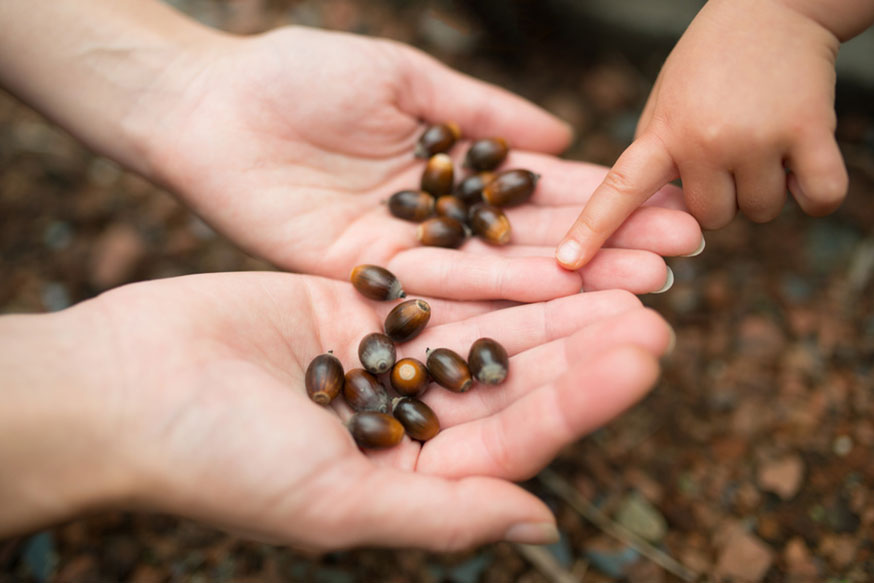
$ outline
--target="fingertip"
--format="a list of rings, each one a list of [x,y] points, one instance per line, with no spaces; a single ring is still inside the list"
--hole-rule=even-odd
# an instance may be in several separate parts
[[[829,214],[838,208],[846,196],[849,185],[848,173],[841,153],[833,136],[829,134],[827,138],[813,139],[801,145],[791,153],[788,163],[790,171],[787,181],[788,188],[806,214],[813,216],[823,216]]]

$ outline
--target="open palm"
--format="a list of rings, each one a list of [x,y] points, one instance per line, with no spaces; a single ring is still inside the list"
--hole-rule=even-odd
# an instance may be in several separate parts
[[[663,320],[626,291],[605,291],[522,305],[430,299],[432,320],[420,337],[398,346],[398,355],[423,358],[425,347],[446,346],[464,354],[474,339],[487,334],[505,345],[512,358],[507,382],[457,395],[432,384],[423,397],[441,419],[442,432],[422,446],[406,437],[398,447],[376,452],[358,450],[342,421],[352,414],[341,398],[325,409],[309,400],[303,385],[304,372],[311,358],[332,349],[347,370],[356,367],[359,338],[378,329],[392,305],[362,298],[349,284],[319,277],[274,273],[200,275],[131,285],[112,291],[73,310],[97,316],[103,331],[93,337],[114,339],[105,349],[112,366],[105,367],[103,409],[110,412],[106,438],[122,456],[108,462],[134,476],[132,498],[142,507],[179,514],[263,539],[323,550],[366,544],[452,549],[503,538],[543,543],[554,522],[549,510],[536,498],[510,482],[530,477],[549,462],[562,447],[610,419],[641,397],[657,378],[657,358],[668,349],[672,334]]]
[[[524,100],[450,70],[415,49],[393,42],[299,28],[284,28],[255,38],[218,40],[198,58],[182,61],[153,91],[167,97],[161,120],[151,131],[147,157],[156,177],[171,187],[206,220],[243,247],[285,269],[345,279],[354,265],[373,262],[390,268],[406,283],[409,292],[459,299],[503,299],[538,301],[577,292],[618,287],[643,294],[663,287],[667,273],[661,256],[690,253],[700,245],[701,231],[692,217],[683,211],[680,190],[669,188],[629,219],[597,259],[578,272],[567,272],[554,265],[554,248],[606,171],[596,166],[559,160],[553,155],[566,147],[571,134],[564,124]],[[472,239],[456,250],[421,247],[415,238],[415,225],[390,216],[382,202],[397,190],[417,187],[424,164],[411,155],[425,121],[456,120],[467,138],[504,135],[514,149],[504,167],[524,167],[543,175],[531,202],[508,213],[514,229],[511,245],[498,249]],[[464,152],[464,143],[453,149],[456,158]]]

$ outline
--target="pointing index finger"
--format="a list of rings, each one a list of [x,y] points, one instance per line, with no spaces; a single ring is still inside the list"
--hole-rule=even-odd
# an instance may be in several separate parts
[[[632,212],[663,186],[676,177],[675,163],[664,144],[655,134],[646,133],[632,143],[622,154],[597,188],[557,249],[556,258],[562,267],[572,270],[578,269],[589,261],[612,233],[617,229]]]

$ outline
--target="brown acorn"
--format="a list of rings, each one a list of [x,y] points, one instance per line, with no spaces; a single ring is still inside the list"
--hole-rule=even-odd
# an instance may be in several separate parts
[[[509,150],[508,143],[502,138],[497,137],[493,138],[480,139],[473,142],[467,152],[463,166],[476,170],[482,171],[493,170],[499,166],[505,160]]]
[[[421,178],[421,190],[422,190],[436,197],[451,193],[454,185],[454,169],[452,160],[447,154],[439,153],[431,157],[428,161]]]
[[[429,219],[419,225],[417,232],[417,238],[424,245],[451,248],[459,247],[464,241],[466,237],[466,232],[463,224],[456,219],[446,216],[442,216]]]
[[[439,433],[440,429],[439,421],[436,415],[430,407],[420,400],[408,397],[399,397],[392,401],[394,417],[400,421],[408,435],[413,439],[420,441],[427,441]]]
[[[428,158],[438,153],[447,152],[461,136],[460,128],[453,121],[441,124],[436,124],[428,127],[420,137],[415,148],[415,156],[421,158]]]
[[[501,209],[484,203],[479,203],[470,208],[469,224],[472,232],[488,243],[495,245],[504,245],[509,243],[511,235],[511,226],[508,219]]]
[[[385,320],[384,327],[386,335],[396,342],[404,342],[413,338],[423,331],[430,318],[431,312],[429,304],[422,299],[413,299],[402,302],[389,312]]]
[[[454,392],[466,392],[472,387],[471,373],[468,365],[460,355],[448,348],[438,348],[433,350],[427,350],[426,366],[433,380],[442,386]]]
[[[389,199],[387,205],[389,210],[392,215],[398,218],[414,222],[421,222],[434,214],[434,207],[435,203],[434,198],[429,193],[419,190],[403,190],[393,194]]]
[[[484,188],[495,176],[494,172],[484,171],[468,176],[459,182],[454,192],[454,195],[468,205],[472,205],[483,201],[482,193]]]
[[[396,392],[404,396],[414,396],[421,393],[426,387],[430,380],[426,366],[419,360],[412,358],[404,358],[397,361],[391,371],[390,380],[391,385]]]
[[[435,206],[435,210],[438,216],[446,216],[457,220],[462,223],[467,222],[468,211],[468,207],[465,203],[455,196],[451,195],[443,195],[436,200]]]
[[[380,382],[371,374],[363,369],[357,368],[346,372],[343,394],[348,405],[355,411],[370,411],[389,412],[390,402],[388,394]]]
[[[518,205],[528,200],[534,191],[539,175],[525,169],[514,169],[501,172],[495,175],[494,179],[483,189],[483,197],[486,202],[492,205],[501,207]]]
[[[309,364],[305,374],[305,385],[308,395],[312,400],[320,405],[328,405],[340,393],[344,385],[344,374],[342,364],[331,352],[315,357]]]
[[[395,363],[396,357],[396,349],[392,340],[384,334],[380,333],[371,333],[364,337],[360,342],[358,352],[359,358],[365,370],[373,374],[380,374],[388,372]]]
[[[350,274],[350,280],[356,290],[368,298],[379,301],[392,300],[406,296],[397,277],[385,268],[373,265],[363,264],[354,267]]]
[[[506,349],[494,339],[488,338],[480,338],[473,343],[469,351],[468,364],[473,375],[480,383],[492,385],[499,384],[504,381],[508,373],[509,365],[509,359]]]
[[[391,447],[400,443],[404,434],[404,426],[390,414],[371,411],[357,412],[350,418],[346,425],[358,445],[363,448],[370,449],[381,449]]]

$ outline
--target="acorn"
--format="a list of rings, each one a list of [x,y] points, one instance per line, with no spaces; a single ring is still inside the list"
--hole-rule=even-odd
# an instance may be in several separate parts
[[[434,198],[427,192],[420,190],[403,190],[393,194],[389,199],[387,205],[389,210],[392,215],[398,218],[414,222],[421,222],[434,214],[434,209],[435,203]]]
[[[470,227],[473,233],[488,243],[495,245],[505,245],[510,242],[511,232],[511,225],[507,217],[500,208],[483,203],[479,203],[470,208],[469,223]]]
[[[371,333],[364,337],[360,342],[358,350],[359,358],[364,368],[369,372],[373,374],[380,374],[388,372],[392,368],[395,363],[396,357],[396,349],[392,340],[384,334],[380,333]]]
[[[492,385],[499,384],[504,381],[508,373],[509,359],[506,349],[493,338],[480,338],[473,343],[469,351],[468,362],[470,370],[479,383]]]
[[[331,352],[315,357],[308,366],[305,375],[305,386],[309,397],[319,405],[328,405],[342,390],[345,382],[343,368],[339,360]]]
[[[482,171],[493,170],[499,166],[506,159],[509,149],[507,142],[502,138],[497,137],[493,138],[480,139],[473,142],[467,152],[463,166],[476,170]]]
[[[403,426],[407,434],[413,439],[420,441],[427,441],[439,433],[440,429],[439,421],[436,415],[428,405],[418,399],[407,397],[399,397],[392,400],[393,413]]]
[[[420,361],[414,358],[404,358],[397,361],[391,371],[390,380],[391,385],[396,392],[404,396],[414,396],[421,393],[426,387],[430,380],[426,366]]]
[[[372,411],[357,412],[349,419],[346,425],[358,445],[363,448],[370,449],[380,449],[387,448],[397,445],[402,440],[404,433],[404,426],[390,414]]]
[[[454,169],[452,160],[447,154],[439,153],[431,157],[428,161],[421,178],[421,190],[422,190],[436,197],[451,193],[454,185]]]
[[[385,413],[389,412],[390,402],[388,394],[380,382],[371,374],[364,369],[356,368],[347,372],[345,376],[345,385],[343,389],[343,395],[348,405],[355,411],[377,411]]]
[[[426,365],[432,379],[443,387],[455,392],[466,392],[471,388],[472,382],[471,373],[468,365],[460,355],[448,348],[439,348],[426,351],[427,356]]]
[[[368,298],[379,301],[392,300],[407,297],[396,276],[386,269],[375,265],[362,264],[354,267],[350,274],[350,280],[356,290]]]
[[[539,175],[525,169],[514,169],[498,173],[490,183],[483,188],[483,197],[486,202],[492,205],[501,207],[518,205],[528,200],[534,191]]]
[[[413,338],[423,331],[430,318],[431,312],[429,304],[422,299],[413,299],[402,302],[390,311],[385,320],[384,327],[386,335],[396,342],[404,342]]]
[[[417,232],[417,239],[424,245],[451,248],[459,247],[464,241],[467,234],[463,224],[459,221],[453,218],[446,216],[442,216],[429,219],[419,225]]]
[[[461,136],[460,129],[456,123],[451,122],[440,124],[436,124],[428,127],[420,137],[415,148],[415,156],[421,158],[428,158],[438,153],[447,152]]]
[[[435,207],[436,214],[439,216],[445,216],[456,219],[461,223],[466,223],[468,215],[468,205],[455,196],[451,195],[443,195],[436,200]]]
[[[455,190],[454,195],[468,205],[472,205],[483,201],[482,194],[484,187],[494,178],[495,174],[489,171],[474,173],[460,181]]]

